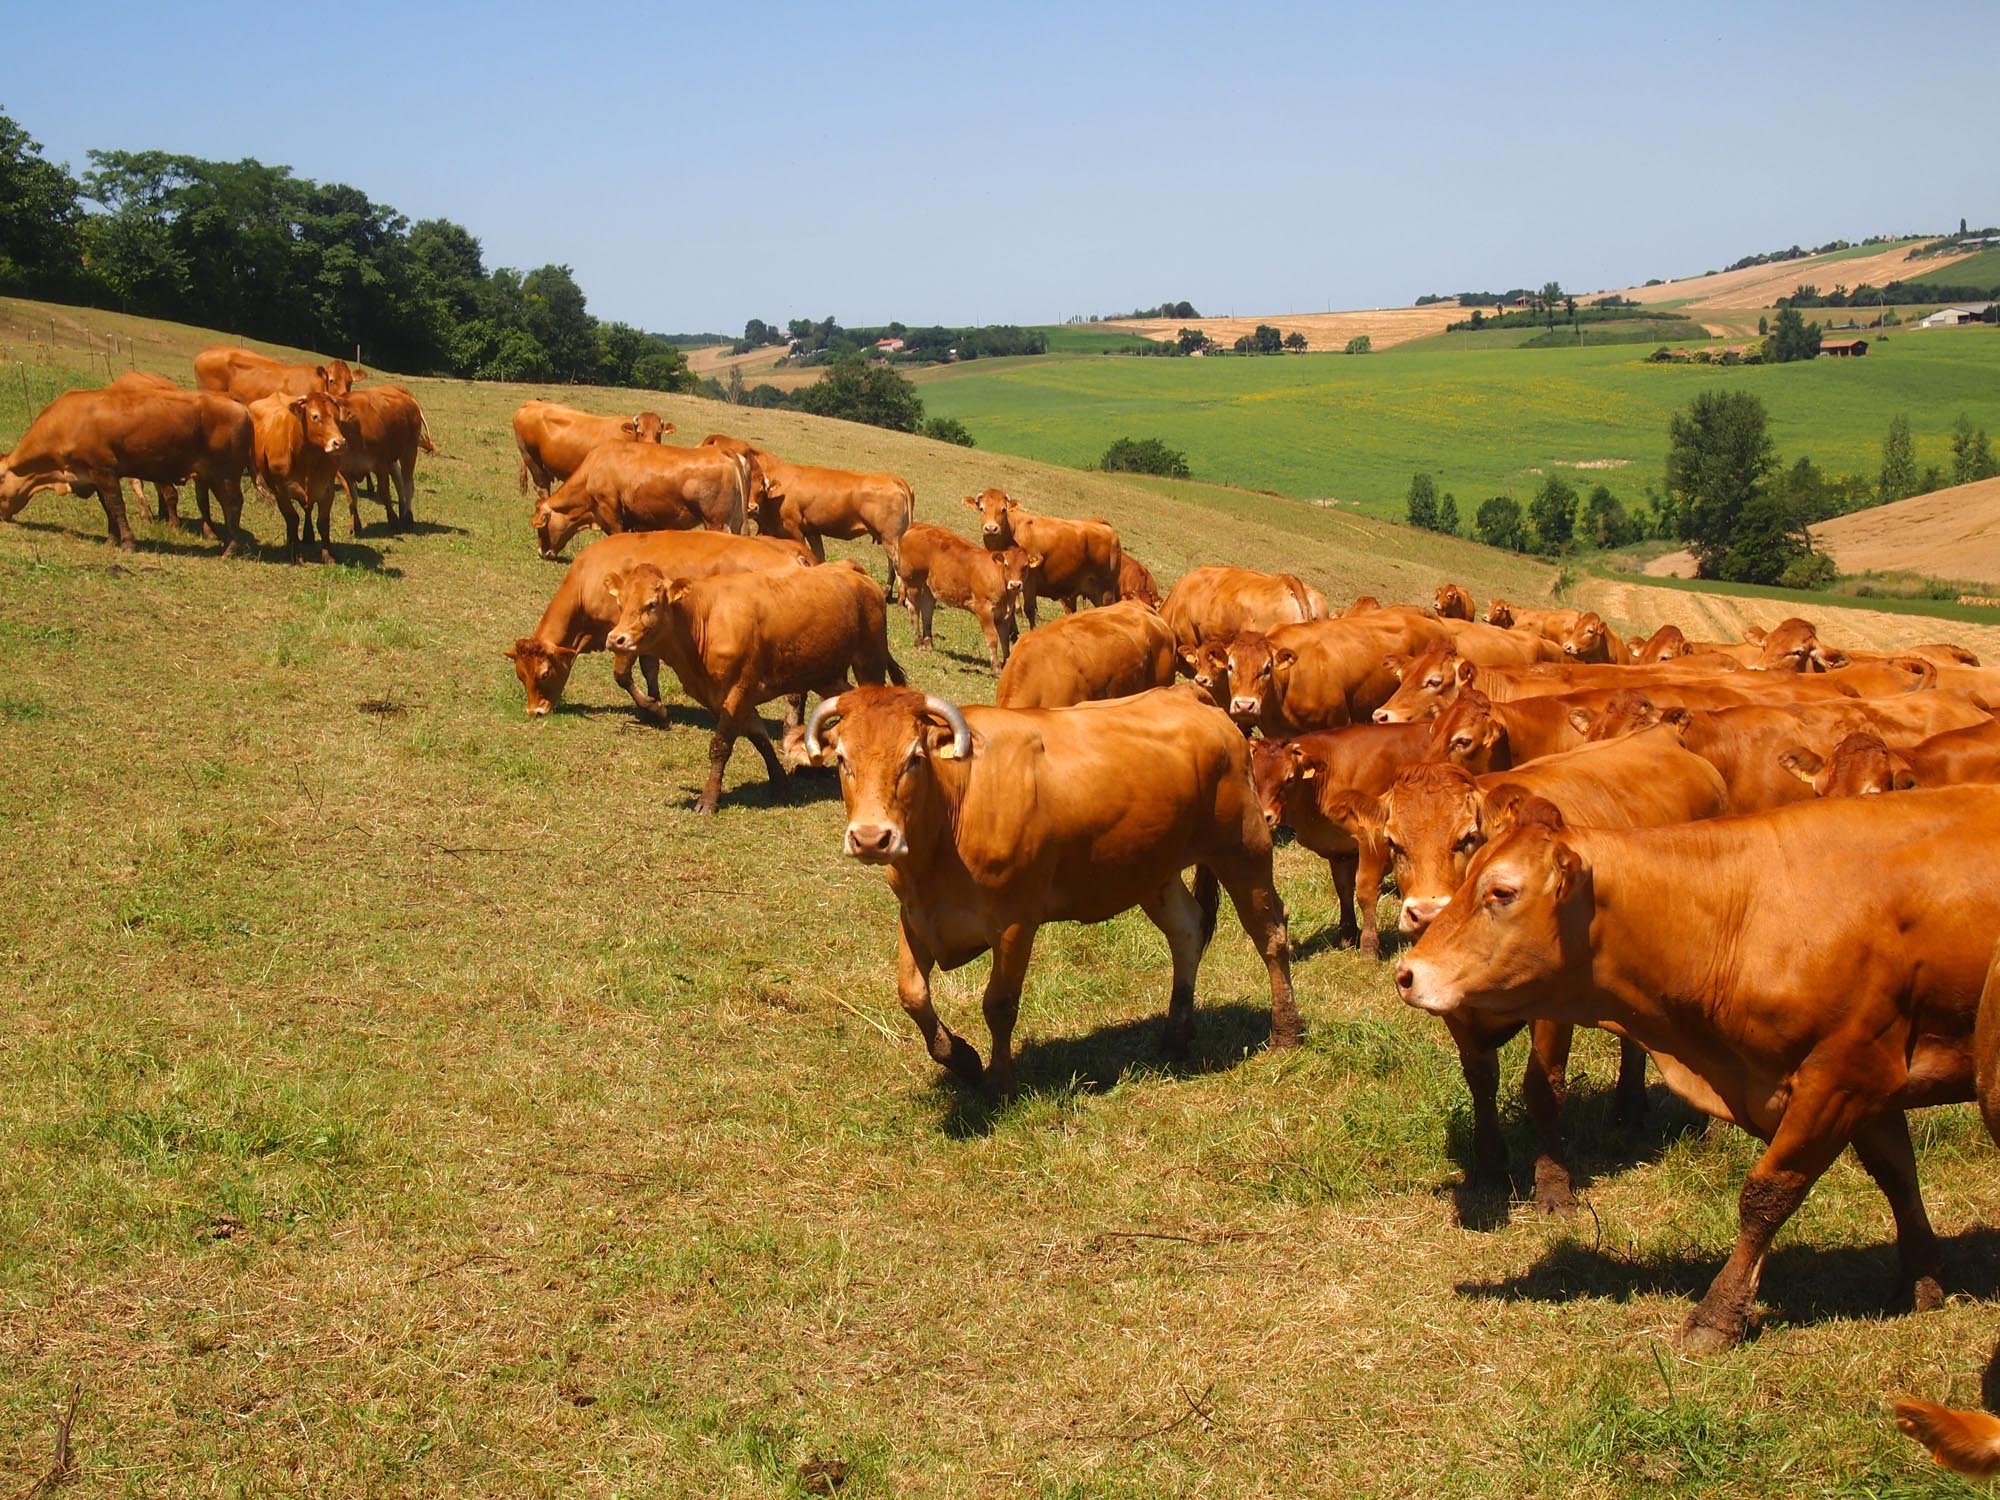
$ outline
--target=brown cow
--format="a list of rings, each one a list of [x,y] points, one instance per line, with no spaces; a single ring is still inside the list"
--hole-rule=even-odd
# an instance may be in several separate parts
[[[1729,810],[1727,791],[1713,767],[1680,748],[1671,730],[1661,729],[1648,735],[1556,754],[1528,765],[1475,778],[1456,766],[1425,764],[1404,772],[1379,800],[1348,793],[1327,808],[1328,814],[1352,828],[1357,838],[1385,845],[1403,898],[1397,926],[1407,936],[1420,935],[1450,903],[1476,850],[1510,826],[1525,797],[1544,797],[1579,821],[1602,827],[1658,826],[1719,816]],[[1523,1085],[1524,1100],[1536,1128],[1535,1198],[1543,1211],[1568,1213],[1575,1204],[1564,1155],[1560,1115],[1571,1035],[1569,1026],[1545,1022],[1535,1028]],[[1498,1048],[1520,1027],[1517,1021],[1483,1026],[1478,1018],[1460,1018],[1450,1029],[1474,1103],[1475,1158],[1480,1172],[1505,1178],[1505,1160],[1497,1112]],[[1643,1110],[1643,1056],[1628,1044],[1622,1047],[1617,1109],[1627,1117]]]
[[[1853,652],[1827,647],[1818,637],[1816,625],[1801,618],[1790,617],[1766,633],[1753,665],[1757,670],[1795,672],[1834,671],[1855,663],[1892,661],[1899,657],[1918,657],[1940,667],[1979,667],[1979,658],[1973,652],[1954,643],[1924,643],[1899,648],[1895,653]]]
[[[546,499],[555,488],[572,475],[587,454],[604,442],[625,441],[658,444],[663,434],[676,431],[676,425],[647,410],[625,419],[596,415],[550,401],[537,399],[526,402],[513,416],[512,425],[520,458],[518,481],[520,492],[525,495],[532,489],[539,499]]]
[[[1444,633],[1447,627],[1435,618],[1383,609],[1354,619],[1322,620],[1280,627],[1268,634],[1244,633],[1228,643],[1230,714],[1246,729],[1257,727],[1268,737],[1284,737],[1365,720],[1392,695],[1397,685],[1392,661],[1417,651]]]
[[[1594,610],[1581,615],[1575,625],[1557,641],[1564,657],[1579,663],[1609,664],[1622,666],[1631,664],[1631,655],[1623,637],[1616,633]]]
[[[1339,618],[1348,618],[1380,611],[1383,607],[1378,597],[1371,594],[1356,597],[1341,613]]]
[[[14,449],[0,461],[0,520],[11,520],[38,490],[63,488],[81,496],[96,495],[105,512],[110,542],[128,551],[137,545],[126,513],[122,485],[125,477],[171,485],[192,475],[208,535],[207,493],[212,487],[222,500],[225,535],[224,557],[233,555],[239,542],[242,473],[252,467],[252,427],[245,408],[211,393],[128,385],[70,392],[58,397],[38,414]]]
[[[892,473],[856,471],[794,464],[725,434],[705,436],[702,446],[743,454],[763,480],[753,517],[759,530],[767,535],[784,535],[805,543],[819,560],[825,557],[823,538],[849,540],[867,536],[883,548],[888,562],[891,594],[897,579],[902,538],[914,520],[915,494],[909,482]]]
[[[1381,956],[1377,917],[1385,859],[1379,841],[1358,841],[1347,827],[1326,816],[1320,806],[1324,788],[1347,789],[1380,796],[1402,770],[1426,757],[1429,734],[1426,726],[1360,724],[1304,734],[1290,739],[1252,741],[1252,776],[1267,825],[1291,827],[1301,845],[1327,860],[1339,907],[1338,940],[1357,942],[1364,957]]]
[[[1904,1400],[1894,1406],[1897,1428],[1929,1448],[1936,1464],[1976,1478],[1989,1478],[2000,1473],[2000,1418],[1982,1411],[1958,1411],[1930,1402]]]
[[[1469,593],[1461,586],[1455,583],[1445,583],[1437,589],[1434,602],[1435,612],[1443,618],[1474,621],[1476,617],[1473,601]]]
[[[1894,748],[1875,732],[1857,731],[1848,735],[1824,759],[1808,748],[1797,749],[1780,758],[1782,765],[1822,797],[1853,796],[1971,784],[2000,782],[2000,721],[1988,718],[1984,722],[1935,734],[1916,743]]]
[[[976,497],[966,496],[962,503],[980,513],[982,543],[991,551],[1018,544],[1044,559],[1023,600],[1030,627],[1037,622],[1037,598],[1046,597],[1060,602],[1065,612],[1075,612],[1079,598],[1100,606],[1117,602],[1123,552],[1117,532],[1109,523],[1096,519],[1072,520],[1029,512],[1003,491],[989,488]]]
[[[1137,601],[1156,611],[1160,610],[1163,600],[1153,576],[1148,568],[1128,551],[1121,549],[1121,561],[1118,598],[1122,601]]]
[[[217,345],[204,350],[192,359],[198,389],[226,396],[246,406],[266,396],[279,393],[295,397],[320,391],[341,399],[349,395],[356,380],[366,379],[369,373],[338,358],[315,364],[288,364],[243,348]]]
[[[605,580],[605,589],[620,605],[619,617],[605,639],[611,651],[657,657],[672,669],[686,692],[718,718],[710,749],[710,775],[693,811],[710,815],[716,810],[727,762],[738,736],[748,736],[763,757],[774,797],[784,798],[786,772],[755,709],[778,697],[789,699],[787,726],[798,721],[808,691],[827,697],[845,687],[849,670],[863,684],[904,683],[904,671],[888,652],[883,592],[857,563],[846,561],[823,567],[781,567],[691,581],[672,577],[644,562]]]
[[[943,528],[916,522],[903,533],[896,565],[917,648],[931,649],[933,610],[938,602],[972,613],[987,639],[991,669],[998,674],[1014,646],[1017,604],[1040,557],[1017,547],[992,553]]]
[[[1496,596],[1490,603],[1485,619],[1487,624],[1521,630],[1542,636],[1560,646],[1562,639],[1575,628],[1583,612],[1573,609],[1546,610],[1514,606]]]
[[[1005,708],[1055,708],[1093,700],[1117,698],[1173,684],[1177,668],[1172,632],[1156,612],[1139,601],[1122,601],[1084,613],[1064,616],[1022,639],[1000,676],[995,702]]]
[[[370,478],[391,528],[413,526],[414,471],[418,453],[437,453],[421,405],[405,387],[385,385],[351,393],[342,404],[342,428],[346,443],[339,456],[338,477],[349,502],[351,533],[358,536],[361,527],[353,479]]]
[[[1526,819],[1475,857],[1453,899],[1397,967],[1397,985],[1406,1003],[1442,1016],[1473,1012],[1499,1022],[1544,1018],[1604,1026],[1645,1046],[1673,1091],[1701,1111],[1742,1125],[1768,1143],[1743,1183],[1734,1252],[1682,1329],[1687,1348],[1715,1353],[1742,1338],[1772,1238],[1835,1159],[1850,1143],[1894,1210],[1903,1286],[1920,1310],[1942,1303],[1937,1245],[1923,1208],[1904,1111],[1976,1097],[1974,1020],[2000,923],[2000,885],[1990,875],[2000,851],[2000,789],[1980,787],[1825,801],[1679,827],[1626,830],[1562,828]],[[1828,899],[1842,892],[1866,893],[1866,900]]]
[[[556,492],[538,505],[532,522],[543,558],[555,560],[578,530],[591,525],[610,535],[625,531],[696,529],[737,533],[744,531],[746,466],[737,456],[710,448],[664,447],[641,443],[612,442],[594,448]]]
[[[1274,1049],[1296,1046],[1302,1030],[1291,987],[1285,912],[1273,880],[1270,835],[1252,798],[1245,741],[1228,720],[1184,687],[1048,711],[956,706],[931,695],[863,688],[821,703],[810,720],[807,748],[835,750],[848,818],[843,847],[851,857],[883,866],[899,902],[897,994],[937,1062],[998,1100],[1013,1092],[1012,1035],[1036,931],[1048,921],[1100,922],[1138,905],[1166,936],[1174,964],[1165,1041],[1170,1052],[1185,1052],[1192,1038],[1195,974],[1217,917],[1219,881],[1268,969]],[[940,1021],[931,1002],[932,967],[956,969],[990,948],[994,957],[982,1005],[992,1041],[989,1063]],[[1179,872],[1198,866],[1192,895]]]
[[[1226,641],[1245,632],[1267,633],[1282,626],[1326,617],[1325,598],[1295,575],[1266,573],[1231,566],[1213,565],[1193,569],[1176,581],[1161,610],[1173,631],[1184,660],[1191,665],[1196,648],[1206,640]]]
[[[1678,626],[1670,623],[1661,626],[1642,642],[1638,641],[1628,642],[1628,649],[1634,664],[1647,665],[1672,660],[1692,654],[1696,649]]]
[[[330,547],[330,518],[340,454],[345,446],[341,423],[341,402],[321,391],[297,396],[274,393],[250,403],[248,409],[253,425],[255,474],[258,488],[275,502],[286,522],[288,559],[295,564],[300,560],[301,516],[305,546],[311,548],[317,516],[320,560],[331,564],[334,560]]]
[[[813,561],[806,549],[785,539],[749,538],[700,531],[694,532],[636,532],[607,537],[580,551],[531,636],[520,638],[506,651],[526,692],[527,713],[530,718],[551,714],[559,702],[578,653],[605,650],[606,638],[618,619],[621,607],[605,587],[606,579],[645,563],[671,578],[689,579],[770,568],[790,559],[804,567]],[[614,677],[642,711],[657,714],[660,704],[657,657],[613,652]],[[631,677],[635,658],[643,670],[647,693],[642,695]]]

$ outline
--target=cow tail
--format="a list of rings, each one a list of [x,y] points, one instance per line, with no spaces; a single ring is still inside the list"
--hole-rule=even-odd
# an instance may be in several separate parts
[[[898,687],[904,687],[908,685],[908,680],[904,669],[891,654],[884,653],[885,671],[890,683]]]
[[[524,496],[531,492],[531,478],[525,449],[521,449],[520,454],[520,460],[518,476],[518,485],[519,493]]]
[[[1197,865],[1195,872],[1194,894],[1200,913],[1199,945],[1198,954],[1204,954],[1213,937],[1217,923],[1220,896],[1219,883],[1213,870],[1207,865]]]
[[[1316,617],[1307,587],[1302,580],[1293,575],[1283,575],[1287,590],[1299,612],[1300,622],[1311,621]]]
[[[439,451],[431,435],[428,425],[427,418],[419,407],[419,445],[422,451],[429,454],[435,454]],[[525,487],[525,468],[523,478]]]

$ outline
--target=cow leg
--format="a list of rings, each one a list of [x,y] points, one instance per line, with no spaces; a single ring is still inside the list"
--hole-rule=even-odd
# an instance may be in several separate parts
[[[1196,977],[1205,944],[1203,909],[1178,874],[1141,904],[1145,914],[1166,938],[1172,955],[1173,973],[1163,1049],[1169,1057],[1178,1060],[1187,1057],[1192,1039]]]
[[[660,693],[659,681],[660,659],[652,655],[641,655],[638,659],[641,672],[649,696],[664,715],[664,707]]]
[[[932,630],[936,600],[926,581],[920,588],[917,609],[920,616],[920,628],[917,646],[925,651],[934,649]]]
[[[788,800],[788,775],[766,730],[753,712],[744,731],[764,761],[773,800],[782,801]],[[799,721],[795,719],[786,727],[796,727]],[[799,701],[803,701],[803,695],[798,695]]]
[[[414,490],[414,456],[407,460],[396,463],[390,471],[395,485],[398,505],[398,526],[406,529],[414,526],[413,500]]]
[[[1330,873],[1339,908],[1337,939],[1343,944],[1360,939],[1355,908],[1356,878],[1359,860],[1358,852],[1351,851],[1328,857]]]
[[[345,492],[350,514],[350,535],[359,536],[363,527],[359,515],[356,489],[350,478],[344,472],[338,475],[338,481]]]
[[[888,603],[895,603],[897,586],[900,576],[900,547],[897,541],[889,538],[880,538],[888,563],[888,579],[885,596]]]
[[[1356,877],[1356,897],[1360,920],[1360,951],[1365,958],[1378,959],[1381,955],[1381,942],[1378,930],[1378,913],[1385,863],[1383,847],[1370,841],[1362,846],[1357,856]]]
[[[299,514],[286,488],[281,485],[274,489],[273,498],[281,513],[286,524],[288,561],[296,565],[299,560]]]
[[[227,475],[214,480],[214,487],[220,499],[226,536],[222,556],[226,558],[235,555],[240,538],[240,525],[243,499],[239,475]],[[196,485],[197,504],[201,514],[204,536],[214,540],[215,533],[210,521],[208,498],[209,482],[197,476]]]
[[[825,563],[825,554],[822,537],[817,531],[807,531],[804,535],[804,539],[815,559],[816,563]]]
[[[661,722],[665,721],[665,706],[659,699],[657,679],[658,664],[656,658],[638,658],[630,652],[613,652],[614,679],[631,697],[636,707],[646,714]],[[642,695],[633,679],[633,667],[635,660],[650,664],[646,674],[650,695]]]
[[[1620,1039],[1620,1060],[1613,1112],[1614,1122],[1627,1127],[1638,1126],[1647,1112],[1646,1071],[1647,1055],[1643,1047],[1628,1038]]]
[[[1771,1143],[1749,1171],[1739,1195],[1739,1233],[1730,1258],[1680,1330],[1683,1347],[1693,1353],[1717,1353],[1739,1342],[1746,1328],[1764,1263],[1775,1234],[1796,1210],[1814,1184],[1849,1141],[1865,1107],[1854,1095],[1802,1070]]]
[[[903,600],[910,620],[913,642],[917,649],[925,649],[926,644],[918,603],[918,586],[906,580],[903,590]]]
[[[1523,1077],[1523,1100],[1536,1134],[1537,1150],[1534,1167],[1534,1202],[1543,1213],[1568,1217],[1576,1211],[1571,1176],[1566,1163],[1561,1121],[1566,1095],[1566,1068],[1575,1030],[1572,1025],[1539,1019],[1531,1024],[1529,1049]]]
[[[1275,887],[1268,848],[1260,860],[1247,856],[1241,861],[1210,865],[1228,893],[1243,928],[1266,963],[1272,994],[1272,1032],[1270,1046],[1276,1051],[1299,1045],[1304,1033],[1293,992],[1289,970],[1290,951],[1285,907]],[[1258,819],[1253,807],[1251,819]]]
[[[1864,1122],[1855,1131],[1852,1143],[1859,1159],[1888,1199],[1896,1222],[1900,1268],[1900,1294],[1908,1297],[1915,1311],[1929,1311],[1943,1305],[1944,1293],[1939,1280],[1941,1261],[1939,1246],[1922,1201],[1914,1155],[1903,1110],[1892,1110]]]
[[[91,474],[86,476],[88,484],[94,489],[106,516],[109,542],[114,546],[126,551],[136,550],[136,539],[127,516],[122,482],[116,474]]]
[[[1469,1176],[1473,1182],[1499,1184],[1508,1182],[1507,1154],[1497,1107],[1499,1072],[1498,1046],[1489,1038],[1480,1036],[1466,1019],[1454,1013],[1443,1018],[1458,1054],[1471,1101],[1473,1124],[1473,1164]]]
[[[330,523],[334,498],[331,485],[327,485],[317,500],[317,511],[321,562],[331,565],[336,560],[330,548]]]
[[[933,1059],[969,1085],[981,1084],[983,1071],[978,1054],[970,1045],[943,1025],[932,1006],[929,977],[934,961],[928,949],[910,931],[907,920],[899,920],[897,993],[901,1004],[919,1030]]]
[[[1019,1000],[1037,928],[1025,923],[1006,927],[993,948],[993,962],[982,1004],[992,1044],[984,1080],[988,1101],[996,1104],[1012,1097],[1015,1091],[1012,1072],[1011,1038],[1017,1020]]]
[[[1002,668],[1002,653],[998,629],[990,607],[982,605],[976,615],[988,644],[991,670],[997,675]]]
[[[784,699],[785,711],[782,723],[783,729],[788,730],[802,726],[804,719],[804,708],[806,693],[802,691],[795,694],[786,695]],[[832,686],[831,694],[822,689],[819,696],[824,697],[836,695],[845,688],[846,684],[844,680],[837,685]]]
[[[712,735],[710,749],[710,776],[693,808],[697,815],[713,815],[718,804],[725,768],[733,748],[735,735],[728,727],[729,721],[723,718]]]

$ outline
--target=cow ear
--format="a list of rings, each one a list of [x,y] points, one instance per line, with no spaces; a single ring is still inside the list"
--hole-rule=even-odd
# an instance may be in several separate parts
[[[1281,648],[1273,653],[1273,665],[1278,668],[1289,669],[1297,662],[1297,653],[1289,648]]]
[[[1572,846],[1561,840],[1556,840],[1551,848],[1555,867],[1554,884],[1555,895],[1558,901],[1567,900],[1574,891],[1579,888],[1587,871],[1582,858]]]
[[[504,657],[508,659],[518,661],[519,657],[518,646],[509,646],[500,653]]]
[[[1809,785],[1814,785],[1817,776],[1824,766],[1824,760],[1809,748],[1796,747],[1780,754],[1778,758],[1780,766],[1799,780]]]
[[[315,378],[324,386],[328,378],[328,371],[326,365],[315,365]]]
[[[1027,558],[1027,568],[1036,569],[1042,567],[1045,561],[1044,555],[1040,553],[1030,553]]]
[[[674,433],[678,431],[677,425],[669,421],[663,421],[661,425],[661,431],[662,435]]]
[[[1813,659],[1825,670],[1831,671],[1843,669],[1851,665],[1851,658],[1844,652],[1822,648],[1813,652]]]
[[[1597,716],[1596,712],[1587,706],[1578,706],[1571,709],[1568,715],[1568,721],[1573,729],[1587,737],[1594,726]]]
[[[361,380],[369,378],[369,373],[366,369],[355,367],[350,370],[350,375],[353,380]]]
[[[579,653],[579,647],[559,646],[550,649],[550,654],[563,660],[572,662]]]
[[[969,495],[962,498],[962,503],[967,507],[975,510],[979,509],[979,505],[978,500],[974,497]]]
[[[1456,670],[1457,678],[1461,684],[1469,685],[1476,673],[1476,664],[1469,660],[1461,659]]]
[[[1913,771],[1906,766],[1898,766],[1892,772],[1892,789],[1900,791],[1912,790],[1916,788],[1916,783]]]
[[[1002,497],[1004,506],[1009,509],[1018,509],[1018,501],[1010,495],[1007,495]]]
[[[666,589],[666,598],[671,603],[678,603],[687,592],[691,585],[690,580],[683,578],[674,578],[668,582]]]
[[[609,597],[615,601],[621,601],[620,591],[624,582],[623,574],[615,572],[605,576],[602,581],[602,585]]]
[[[1683,742],[1692,723],[1691,712],[1685,707],[1676,706],[1666,709],[1659,714],[1658,722],[1674,728]]]

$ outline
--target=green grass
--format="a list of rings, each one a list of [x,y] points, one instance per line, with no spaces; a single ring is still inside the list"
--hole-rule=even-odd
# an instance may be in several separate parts
[[[1991,287],[2000,286],[2000,249],[1985,249],[1966,259],[1923,272],[1906,279],[1920,285],[1928,283],[1941,285]]]
[[[1043,325],[1037,330],[1047,335],[1050,354],[1082,353],[1090,354],[1143,352],[1155,343],[1127,330],[1106,328],[1088,324]]]
[[[240,560],[142,519],[136,556],[107,552],[96,505],[43,496],[0,532],[0,751],[8,890],[0,952],[0,1468],[8,1494],[33,1485],[75,1387],[75,1493],[810,1495],[816,1459],[849,1465],[841,1496],[1962,1494],[1892,1430],[1884,1404],[1897,1391],[1971,1402],[1993,1306],[1967,1299],[1919,1319],[1875,1315],[1892,1270],[1883,1201],[1858,1167],[1837,1165],[1772,1257],[1763,1337],[1728,1358],[1683,1364],[1660,1342],[1728,1248],[1747,1138],[1710,1138],[1656,1087],[1654,1121],[1630,1138],[1607,1122],[1615,1052],[1602,1036],[1578,1039],[1570,1129],[1592,1209],[1579,1223],[1546,1224],[1520,1203],[1457,1198],[1469,1123],[1444,1031],[1395,1003],[1384,967],[1324,944],[1332,901],[1323,864],[1281,848],[1308,1045],[1285,1059],[1263,1054],[1263,973],[1227,917],[1201,976],[1196,1066],[1170,1070],[1155,1049],[1170,965],[1142,918],[1041,934],[1022,1012],[1021,1100],[992,1114],[940,1081],[894,1001],[894,904],[880,876],[839,857],[839,796],[810,777],[779,807],[741,752],[714,821],[685,810],[707,766],[699,714],[661,730],[637,721],[599,655],[580,662],[563,713],[530,723],[501,646],[531,625],[561,573],[533,552],[506,417],[533,389],[413,381],[443,452],[419,465],[416,535],[336,536],[341,567],[286,567],[273,512],[253,500]],[[1299,570],[1336,596],[1426,597],[1442,575],[1511,595],[1546,596],[1548,568],[1331,509],[1220,486],[1121,481],[838,423],[655,397],[685,435],[727,428],[809,461],[891,466],[914,480],[921,517],[965,527],[957,497],[990,482],[1056,511],[1109,516],[1163,578],[1216,557]],[[1931,1211],[1963,1269],[1975,1271],[2000,1195],[1975,1117],[1934,1111],[1918,1135]],[[914,654],[900,613],[890,642],[920,686],[973,702],[992,688],[970,619],[941,611],[937,654]],[[939,1008],[975,1036],[983,961],[938,981]],[[1504,1093],[1515,1159],[1526,1162],[1515,1045]],[[564,391],[594,409],[625,410],[633,392]]]
[[[1186,453],[1195,477],[1302,497],[1339,497],[1377,515],[1397,515],[1412,472],[1428,470],[1465,505],[1493,493],[1530,493],[1545,472],[1584,461],[1611,461],[1611,470],[1574,477],[1603,480],[1630,499],[1661,474],[1669,417],[1702,389],[1742,389],[1760,394],[1771,413],[1773,439],[1786,462],[1806,453],[1829,472],[1873,472],[1890,417],[1906,411],[1915,429],[1920,464],[1943,459],[1950,423],[1961,410],[1988,428],[2000,428],[2000,339],[1973,335],[1947,340],[1898,335],[1876,342],[1865,360],[1755,367],[1649,367],[1635,346],[1550,350],[1456,348],[1452,338],[1365,360],[1314,354],[1280,360],[1070,361],[974,369],[924,387],[928,409],[966,421],[984,448],[1066,465],[1088,465],[1118,436],[1159,436]]]

